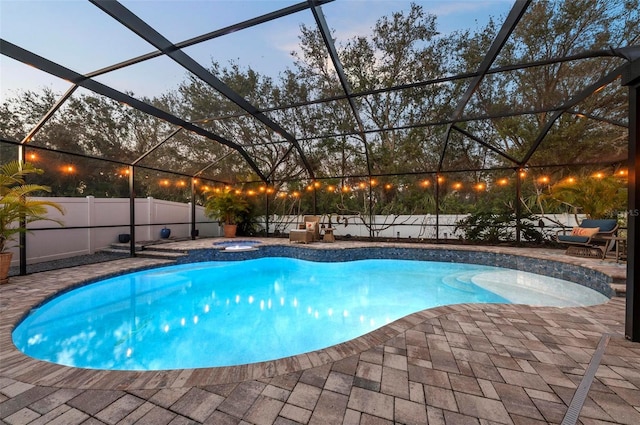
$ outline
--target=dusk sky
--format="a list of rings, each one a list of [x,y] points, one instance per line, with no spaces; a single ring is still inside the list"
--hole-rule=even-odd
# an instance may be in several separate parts
[[[87,73],[156,50],[88,1],[82,0],[0,0],[0,35],[3,39],[60,64],[80,73]],[[226,65],[232,59],[242,67],[250,67],[263,74],[274,76],[288,68],[294,68],[291,52],[297,49],[300,24],[315,25],[311,12],[307,10],[275,21],[215,39],[188,48],[184,51],[207,67],[214,60]],[[295,0],[262,1],[238,0],[177,1],[173,0],[124,0],[120,2],[170,40],[175,43],[286,7],[300,2]],[[337,0],[322,7],[329,26],[333,30],[337,45],[356,35],[367,35],[379,17],[397,11],[408,10],[412,2],[400,0]],[[169,59],[161,57],[95,78],[121,91],[133,91],[137,97],[158,95],[174,88],[185,79],[186,71]],[[482,28],[491,16],[502,19],[511,9],[514,0],[488,0],[432,1],[414,1],[428,12],[438,16],[439,30],[443,35],[456,30]],[[0,59],[0,91],[1,101],[24,90],[37,90],[46,86],[61,94],[69,87],[69,83],[24,65],[2,55]]]

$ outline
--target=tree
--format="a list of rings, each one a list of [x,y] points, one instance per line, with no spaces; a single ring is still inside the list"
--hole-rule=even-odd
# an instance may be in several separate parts
[[[336,41],[336,47],[360,122],[355,117],[317,28],[301,26],[299,53],[293,53],[295,65],[276,76],[267,76],[233,62],[227,64],[211,63],[210,72],[295,137],[317,176],[340,187],[352,187],[372,176],[386,176],[393,189],[376,188],[356,193],[342,192],[320,197],[321,208],[362,213],[432,211],[433,200],[412,178],[437,172],[455,173],[466,188],[482,179],[487,168],[513,169],[527,156],[553,113],[544,110],[563,109],[562,103],[622,63],[618,58],[585,59],[486,74],[464,110],[462,120],[449,134],[448,119],[469,82],[468,77],[437,84],[427,84],[432,79],[476,71],[498,31],[498,17],[480,29],[440,35],[437,16],[429,14],[418,4],[379,19],[367,34]],[[174,134],[175,127],[96,94],[74,94],[39,132],[32,144],[118,161],[143,157],[136,182],[137,195],[185,201],[189,189],[157,185],[165,167],[221,182],[258,181],[256,174],[235,149],[184,130]],[[638,44],[640,29],[638,0],[587,0],[565,1],[542,0],[533,2],[496,59],[494,66],[521,64],[589,51]],[[278,211],[312,208],[312,198],[303,194],[309,176],[296,147],[281,134],[275,132],[203,81],[191,75],[176,90],[146,101],[240,145],[275,185],[303,191],[302,197],[275,207]],[[626,93],[618,84],[610,84],[562,114],[526,165],[554,165],[567,169],[567,163],[616,162],[626,157]],[[118,196],[127,191],[125,175],[114,166],[90,161],[78,167],[79,175],[47,173],[57,194]],[[58,97],[46,89],[43,93],[26,93],[1,105],[0,130],[3,136],[20,141]],[[465,211],[479,201],[473,192],[453,191],[441,186],[439,211]],[[521,197],[538,200],[539,187],[524,184]],[[47,166],[64,160],[51,155]],[[504,115],[499,118],[484,118],[489,114]],[[387,90],[404,83],[405,89]]]
[[[481,128],[479,136],[515,158],[523,158],[530,149],[553,114],[541,110],[561,107],[564,102],[622,63],[619,58],[597,58],[551,64],[495,74],[486,77],[473,100],[471,107],[481,113],[521,112],[522,115],[491,119],[492,127]],[[556,58],[593,50],[607,50],[613,47],[637,44],[640,36],[640,14],[637,0],[626,1],[592,0],[562,1],[542,0],[533,3],[502,50],[496,62],[496,66]],[[615,122],[625,123],[626,92],[620,85],[609,85],[560,116],[528,164],[546,164],[602,160],[619,161],[626,157],[626,127],[610,124]],[[486,30],[466,39],[473,40],[462,56],[471,65],[477,63],[480,53],[497,31],[493,22]],[[459,46],[464,49],[465,42]]]
[[[626,186],[622,180],[615,176],[608,176],[604,177],[596,176],[583,176],[573,180],[566,179],[552,186],[546,198],[559,203],[569,208],[572,213],[576,214],[581,213],[592,219],[600,219],[610,217],[616,217],[616,214],[626,209],[627,201],[627,193]]]

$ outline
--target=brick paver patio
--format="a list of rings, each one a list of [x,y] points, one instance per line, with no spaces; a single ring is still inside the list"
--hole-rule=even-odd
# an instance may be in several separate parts
[[[0,287],[0,421],[9,424],[254,424],[258,425],[319,424],[519,424],[570,423],[597,424],[614,423],[640,425],[640,345],[623,339],[625,298],[617,297],[602,305],[580,308],[556,308],[515,305],[469,304],[441,307],[416,313],[349,343],[279,361],[237,367],[150,372],[117,372],[77,369],[36,361],[17,351],[11,341],[11,331],[18,320],[37,303],[61,289],[93,277],[124,269],[162,264],[163,260],[135,258],[11,278],[10,284]],[[528,249],[523,255],[553,256],[567,262],[581,261],[616,275],[625,268],[609,261],[565,258],[557,251]],[[187,248],[201,241],[185,242]],[[596,374],[588,380],[590,369]]]

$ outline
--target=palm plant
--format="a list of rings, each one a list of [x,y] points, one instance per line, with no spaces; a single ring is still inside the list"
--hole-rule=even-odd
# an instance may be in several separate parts
[[[26,184],[25,177],[30,174],[43,174],[42,170],[29,163],[18,161],[12,161],[1,165],[0,170],[0,254],[5,265],[0,270],[0,282],[5,281],[12,254],[6,251],[19,234],[27,232],[27,224],[36,221],[43,220],[60,221],[47,217],[48,206],[64,213],[62,206],[52,201],[31,199],[27,197],[35,192],[50,191],[50,187],[34,184]]]
[[[205,202],[205,215],[216,220],[221,223],[224,223],[225,237],[231,237],[235,236],[237,223],[241,220],[243,215],[249,212],[250,208],[249,204],[243,196],[231,190],[226,190],[211,194]]]
[[[574,214],[583,213],[589,218],[594,219],[599,219],[614,216],[617,211],[624,210],[626,207],[627,198],[626,187],[623,181],[613,175],[606,177],[585,177],[577,179],[577,181],[567,180],[558,183],[552,186],[549,193],[546,198],[569,207]]]

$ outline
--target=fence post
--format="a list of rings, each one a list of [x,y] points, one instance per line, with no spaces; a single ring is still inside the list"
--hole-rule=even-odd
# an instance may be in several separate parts
[[[90,195],[86,197],[87,224],[88,228],[88,232],[87,236],[88,240],[88,248],[89,254],[94,254],[96,247],[95,234],[96,230],[94,229],[95,223],[96,225],[95,197]]]
[[[196,214],[195,213],[195,202],[189,202],[187,205],[188,207],[186,212],[187,214],[186,220],[188,224],[186,224],[186,234],[193,240],[195,240],[194,232],[196,227],[195,224],[196,219],[195,218]]]
[[[155,203],[153,197],[147,197],[147,221],[148,225],[147,228],[147,236],[146,240],[154,240],[153,233],[153,229],[156,223]]]

